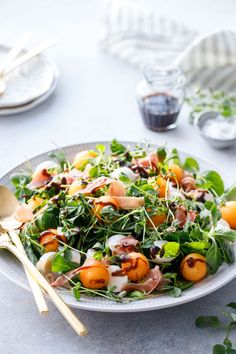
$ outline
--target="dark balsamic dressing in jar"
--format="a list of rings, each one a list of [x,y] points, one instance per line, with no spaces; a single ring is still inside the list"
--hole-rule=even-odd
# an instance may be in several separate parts
[[[137,88],[138,102],[143,121],[147,128],[156,131],[163,131],[175,128],[177,119],[184,99],[184,84],[185,82],[184,77],[181,71],[178,67],[171,67],[161,68],[154,62],[149,62],[144,68],[144,74],[145,80],[140,82]]]
[[[152,94],[142,98],[139,102],[139,106],[142,116],[145,125],[150,129],[159,131],[169,129],[175,124],[181,107],[178,98],[177,98],[166,93],[155,93],[157,94]]]

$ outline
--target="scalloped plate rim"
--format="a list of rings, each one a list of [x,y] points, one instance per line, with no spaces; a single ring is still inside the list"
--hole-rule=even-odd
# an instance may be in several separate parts
[[[196,300],[217,290],[233,280],[236,276],[236,263],[221,267],[216,275],[208,277],[193,287],[183,292],[181,296],[177,298],[173,298],[168,295],[158,295],[155,297],[124,304],[116,303],[110,300],[104,300],[101,298],[96,298],[82,297],[81,301],[77,301],[68,290],[58,290],[58,292],[63,298],[68,305],[74,308],[93,311],[104,312],[116,312],[120,313],[149,311],[171,307],[184,304],[185,303]],[[58,148],[67,152],[65,153],[70,155],[69,151],[77,149],[79,151],[86,147],[90,148],[94,147],[98,144],[103,144],[108,145],[110,141],[93,141],[63,146],[63,147]],[[23,269],[17,267],[17,271],[13,271],[15,277],[8,274],[6,274],[6,269],[0,268],[0,273],[16,284],[25,289],[30,291],[25,277],[21,280],[17,279],[17,273],[21,272],[21,275],[25,275]],[[38,159],[46,158],[49,152],[57,151],[58,147],[30,158],[28,161],[36,165]],[[0,177],[0,183],[7,179],[9,181],[9,175],[18,170],[24,166],[24,161]],[[196,158],[200,164],[200,168],[203,163],[211,168],[215,167],[212,164],[191,154],[178,150],[183,157],[190,156]],[[120,141],[124,145],[146,144],[141,142]],[[7,254],[7,257],[12,260],[15,266],[18,262],[12,255]],[[224,178],[229,182],[229,178],[221,171]],[[149,143],[153,146],[157,147],[158,145],[153,143]],[[6,260],[8,267],[13,268]],[[4,262],[0,259],[0,264],[4,264]],[[224,276],[225,269],[227,277]]]

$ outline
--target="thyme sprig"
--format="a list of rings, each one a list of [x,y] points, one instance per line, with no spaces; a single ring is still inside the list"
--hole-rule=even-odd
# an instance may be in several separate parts
[[[193,123],[196,118],[200,113],[205,111],[209,111],[209,110],[218,112],[223,117],[227,118],[236,115],[236,96],[230,95],[223,91],[205,90],[197,89],[192,96],[187,97],[186,100],[191,109],[190,114],[190,122]]]
[[[232,330],[236,328],[236,313],[232,310],[236,310],[236,305],[235,301],[225,305],[233,311],[228,311],[223,308],[218,308],[222,315],[222,319],[217,316],[213,315],[204,316],[200,316],[196,319],[195,324],[198,328],[213,328],[222,329],[225,333],[222,344],[214,344],[212,354],[232,354],[236,353],[236,347],[233,349],[233,344],[231,338],[230,338]],[[226,324],[223,319],[227,321]]]

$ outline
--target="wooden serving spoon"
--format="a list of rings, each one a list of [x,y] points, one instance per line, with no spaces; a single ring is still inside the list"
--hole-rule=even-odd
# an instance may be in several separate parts
[[[78,334],[83,336],[87,334],[87,329],[79,320],[73,313],[57,293],[50,285],[41,273],[37,269],[29,260],[25,254],[20,249],[15,246],[15,237],[19,238],[18,234],[13,230],[19,226],[19,222],[14,218],[14,214],[18,205],[19,205],[17,200],[13,193],[9,189],[4,186],[0,185],[0,223],[2,227],[7,231],[11,239],[9,239],[8,235],[0,235],[0,248],[6,248],[16,256],[27,269],[30,273],[34,281],[36,281],[48,294],[55,305],[72,327],[76,332]]]
[[[18,249],[25,254],[25,251],[20,239],[17,231],[9,231],[20,227],[22,223],[19,223],[14,217],[15,212],[19,204],[18,200],[13,193],[4,186],[0,186],[0,219],[1,233],[5,232],[5,230],[8,230],[10,238]],[[48,308],[43,295],[41,287],[39,285],[32,276],[28,269],[24,267],[27,278],[40,314],[48,314]]]

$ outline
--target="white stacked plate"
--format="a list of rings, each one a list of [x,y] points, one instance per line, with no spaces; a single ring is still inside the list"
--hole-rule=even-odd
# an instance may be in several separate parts
[[[20,66],[8,74],[6,78],[6,90],[0,97],[0,115],[5,115],[14,114],[26,111],[38,105],[47,99],[55,90],[58,80],[58,72],[54,64],[53,64],[43,55],[41,54]],[[7,46],[0,45],[0,60],[6,55],[9,50]]]

